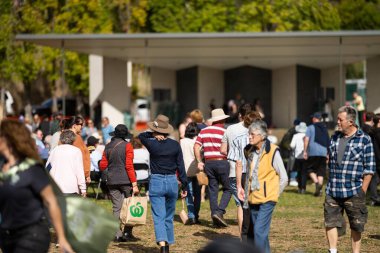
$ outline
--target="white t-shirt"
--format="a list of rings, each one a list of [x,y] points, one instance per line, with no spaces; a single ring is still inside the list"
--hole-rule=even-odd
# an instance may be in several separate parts
[[[227,143],[228,145],[228,153],[233,152],[235,152],[232,150],[231,150],[233,146],[232,143],[236,137],[240,136],[248,132],[248,130],[245,126],[244,128],[243,122],[239,122],[228,127],[226,130],[222,139],[222,143]],[[230,172],[229,177],[236,177],[235,162],[230,160],[229,159],[230,168]],[[238,152],[238,151],[234,151],[236,152]]]
[[[143,148],[138,148],[140,149],[134,149],[134,155],[133,164],[147,164],[149,168],[150,166],[150,154],[147,149]],[[135,170],[137,180],[143,180],[148,178],[149,176],[149,171],[145,170]]]
[[[180,145],[182,150],[185,168],[188,177],[193,177],[198,172],[197,163],[195,158],[194,151],[195,138],[193,139],[188,138],[184,138],[180,140]]]
[[[294,150],[295,154],[295,158],[298,159],[303,159],[304,141],[305,133],[295,133],[297,134],[293,135],[292,142],[291,140],[290,147]]]

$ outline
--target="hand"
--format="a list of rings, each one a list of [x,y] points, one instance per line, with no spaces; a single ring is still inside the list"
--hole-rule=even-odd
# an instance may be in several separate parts
[[[139,194],[139,189],[137,185],[134,185],[133,188],[133,195],[135,195]]]
[[[67,240],[65,239],[67,238],[62,238],[64,239],[60,239],[58,240],[60,251],[60,252],[65,253],[74,253],[74,251],[71,247],[71,246]]]
[[[187,191],[182,190],[181,194],[181,198],[185,198],[187,195]]]
[[[87,184],[91,183],[91,178],[90,177],[86,177],[86,182]]]
[[[245,196],[245,192],[243,188],[242,187],[238,187],[237,189],[238,193],[238,196],[239,200],[244,201]]]
[[[199,162],[197,166],[200,171],[203,171],[204,169],[204,163],[203,162]]]
[[[82,192],[81,195],[83,198],[86,198],[87,194],[86,192]]]
[[[303,157],[306,161],[308,159],[308,155],[306,151],[304,151],[303,153]]]
[[[166,139],[164,135],[162,135],[158,134],[153,137],[157,139],[155,140],[161,141]]]

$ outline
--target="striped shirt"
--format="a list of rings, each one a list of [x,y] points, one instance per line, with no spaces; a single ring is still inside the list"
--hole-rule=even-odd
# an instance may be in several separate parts
[[[248,128],[246,133],[238,136],[232,141],[232,146],[228,154],[228,159],[236,162],[237,161],[241,161],[242,163],[242,173],[246,173],[247,169],[247,161],[245,158],[244,153],[244,149],[249,143],[248,130]]]
[[[226,156],[220,153],[220,149],[223,136],[225,132],[225,129],[223,128],[223,124],[214,124],[216,125],[209,126],[201,130],[195,142],[203,147],[203,150],[205,159],[216,158],[226,158]]]
[[[367,174],[374,174],[375,170],[375,161],[373,145],[369,136],[359,129],[348,142],[345,148],[343,158],[341,163],[338,163],[338,152],[339,142],[343,135],[342,133],[338,132],[331,138],[330,145],[328,149],[329,161],[328,165],[329,169],[329,178],[326,189],[326,194],[338,198],[344,198],[351,197],[357,194],[362,186],[363,180],[363,176]]]

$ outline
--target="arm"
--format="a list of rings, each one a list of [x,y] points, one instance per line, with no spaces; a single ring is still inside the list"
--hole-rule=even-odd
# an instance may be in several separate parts
[[[126,167],[126,171],[129,178],[132,184],[133,188],[133,194],[138,194],[139,192],[139,190],[137,184],[136,176],[134,168],[133,163],[134,154],[132,145],[129,142],[126,146],[126,163],[125,161]]]
[[[177,163],[178,172],[179,178],[181,182],[181,188],[183,193],[186,192],[187,186],[188,185],[186,172],[184,164],[183,156],[182,151],[179,145],[178,146],[178,151],[176,163]]]
[[[198,163],[198,169],[201,171],[203,171],[204,167],[204,163],[202,162],[200,150],[201,149],[201,145],[199,143],[195,143],[194,146],[194,153],[196,160]]]
[[[148,149],[149,152],[150,150],[149,151],[150,144],[153,143],[151,142],[156,140],[151,138],[153,138],[152,132],[143,132],[139,134],[138,137],[143,145]]]
[[[74,252],[66,238],[64,232],[64,227],[62,221],[62,217],[61,212],[51,186],[49,185],[44,188],[40,193],[41,197],[42,197],[45,207],[48,209],[50,217],[58,237],[58,242],[62,252],[69,253]]]
[[[363,179],[362,188],[365,193],[367,190],[372,177],[376,170],[375,163],[375,158],[373,146],[371,140],[368,140],[364,147],[364,152],[363,167]]]
[[[280,178],[280,185],[279,194],[281,194],[287,185],[288,183],[288,178],[287,173],[282,160],[279,150],[276,150],[274,156],[273,163],[273,167],[276,171]]]
[[[228,142],[227,131],[229,130],[226,130],[222,138],[221,144],[220,151],[221,154],[226,155],[228,154]]]
[[[102,156],[102,157],[99,163],[99,167],[100,171],[104,171],[108,166],[108,161],[107,159],[105,149]]]
[[[306,136],[304,138],[304,147],[303,156],[306,161],[308,159],[308,155],[307,151],[309,143],[309,138],[310,137]]]
[[[75,173],[76,175],[78,187],[79,187],[81,195],[84,197],[86,197],[86,182],[83,171],[82,155],[81,152],[80,153],[78,149],[78,152],[75,153],[75,157],[76,163],[77,164]]]
[[[242,163],[239,159],[237,162],[236,160],[236,166],[235,164],[236,171],[236,175],[237,191],[239,200],[244,201],[245,193],[244,189],[243,188],[241,183],[242,175]]]

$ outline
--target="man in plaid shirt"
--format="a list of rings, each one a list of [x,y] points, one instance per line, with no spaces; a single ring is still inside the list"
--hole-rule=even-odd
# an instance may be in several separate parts
[[[360,253],[361,238],[361,234],[364,230],[364,226],[367,221],[368,212],[365,203],[365,194],[372,177],[375,171],[375,160],[373,146],[370,137],[357,127],[355,123],[356,119],[356,110],[352,107],[348,106],[344,106],[339,109],[337,121],[338,131],[331,139],[328,154],[329,179],[326,190],[326,197],[324,205],[324,212],[326,232],[330,248],[329,253],[337,253],[338,229],[343,226],[342,214],[344,209],[348,217],[351,230],[352,253]]]

